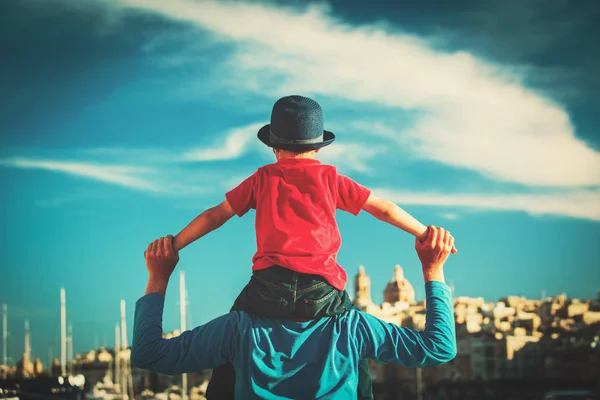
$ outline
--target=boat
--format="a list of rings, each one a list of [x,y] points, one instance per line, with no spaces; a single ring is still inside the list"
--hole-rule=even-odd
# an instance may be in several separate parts
[[[41,398],[45,398],[49,399],[53,398],[57,399],[82,400],[83,394],[80,385],[74,385],[67,379],[60,377],[38,376],[33,378],[25,378],[13,377],[8,379],[0,380],[0,399],[3,400],[16,398],[20,400],[37,400]]]
[[[155,395],[157,400],[182,400],[183,398],[182,392],[180,387],[176,385],[173,385],[168,388],[163,393],[159,393]]]
[[[199,386],[195,386],[191,388],[190,394],[189,396],[189,400],[206,400],[205,393],[206,395],[206,387],[208,382],[205,382],[205,383]]]
[[[158,399],[153,391],[149,389],[144,389],[140,394],[140,396],[139,396],[141,400],[156,400]]]
[[[4,389],[0,388],[0,400],[20,400],[18,396],[17,395],[17,391],[13,389]]]
[[[86,399],[93,400],[107,400],[128,399],[128,394],[123,395],[121,392],[121,387],[113,382],[109,375],[106,375],[102,381],[97,382],[91,390],[91,391],[86,394]]]

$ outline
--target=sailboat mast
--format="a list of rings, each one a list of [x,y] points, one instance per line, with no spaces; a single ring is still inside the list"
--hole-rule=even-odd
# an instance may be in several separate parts
[[[120,304],[121,308],[121,348],[126,351],[128,346],[127,340],[126,319],[126,304],[124,299],[122,299]],[[121,375],[122,393],[124,399],[127,392],[127,362],[124,358],[121,370],[122,376]]]
[[[65,289],[61,288],[60,292],[61,304],[61,372],[62,376],[66,376],[66,298]]]
[[[118,386],[120,382],[120,360],[119,355],[121,346],[120,345],[120,328],[119,324],[115,324],[115,353],[114,360],[115,364],[114,369],[115,367],[114,378],[114,383]]]
[[[184,271],[180,271],[180,314],[181,334],[186,330],[186,318],[187,320],[186,305],[187,295],[185,285],[185,275]],[[182,376],[182,388],[183,400],[188,400],[187,385],[187,374],[183,373]]]
[[[53,353],[52,347],[49,347],[48,350],[48,373],[51,377],[52,375],[52,368],[53,356],[52,351]]]
[[[5,302],[3,305],[3,334],[2,338],[3,342],[3,365],[7,366],[8,364],[8,355],[7,350],[8,352],[7,343],[8,338],[7,321],[7,305]]]
[[[68,335],[67,342],[68,340],[67,357],[67,361],[68,369],[69,373],[73,374],[72,367],[72,362],[74,357],[73,350],[73,341],[72,328],[72,324],[68,324]]]
[[[24,348],[25,356],[25,360],[30,361],[31,359],[31,354],[30,335],[29,320],[25,319],[25,342]]]

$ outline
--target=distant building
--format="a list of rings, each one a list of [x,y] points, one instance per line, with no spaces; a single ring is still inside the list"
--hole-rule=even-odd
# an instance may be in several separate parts
[[[425,386],[443,379],[451,381],[479,379],[484,380],[547,377],[551,376],[578,379],[600,376],[600,291],[598,291],[599,299],[584,301],[569,299],[565,292],[553,298],[534,300],[519,296],[507,296],[495,303],[485,302],[483,298],[455,297],[454,304],[458,353],[454,360],[442,366],[424,369],[421,374]],[[384,288],[384,302],[380,305],[373,304],[371,297],[371,280],[361,265],[355,279],[355,304],[362,310],[388,322],[422,331],[425,325],[425,301],[415,303],[415,292],[410,282],[405,278],[401,267],[396,264],[392,280]],[[415,392],[416,374],[415,370],[371,363],[371,371],[375,382],[394,380],[407,383],[410,391]]]
[[[410,304],[415,304],[415,292],[413,287],[409,281],[404,276],[403,271],[400,265],[396,265],[394,271],[393,279],[389,282],[384,291],[384,302],[391,304],[399,302]]]

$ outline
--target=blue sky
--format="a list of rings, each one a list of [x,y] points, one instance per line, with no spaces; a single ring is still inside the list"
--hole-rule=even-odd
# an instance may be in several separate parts
[[[0,43],[4,56],[0,65],[0,181],[5,189],[0,201],[1,263],[0,297],[9,307],[10,354],[14,358],[23,351],[23,319],[30,320],[34,354],[46,361],[49,347],[59,355],[59,288],[66,287],[69,322],[73,325],[75,351],[82,352],[98,345],[113,345],[121,297],[127,301],[130,337],[134,302],[144,293],[146,273],[142,254],[148,242],[166,233],[176,233],[199,212],[223,200],[223,194],[262,165],[273,161],[271,152],[256,139],[256,130],[268,121],[273,102],[282,95],[299,94],[313,97],[324,107],[326,128],[336,133],[336,143],[319,153],[320,159],[397,203],[425,223],[445,226],[454,233],[459,253],[448,261],[446,278],[454,283],[457,295],[482,296],[491,302],[507,294],[538,298],[542,292],[592,298],[600,287],[600,122],[599,61],[593,49],[600,9],[592,0],[568,6],[566,1],[443,2],[423,1],[392,7],[388,1],[374,1],[365,9],[358,0],[307,4],[303,2],[225,3],[185,0],[1,1],[0,6]],[[182,251],[179,269],[186,272],[190,308],[188,326],[199,324],[227,311],[250,275],[250,261],[255,248],[253,213],[230,221],[224,227]],[[362,214],[357,217],[340,213],[339,223],[344,241],[338,260],[353,278],[362,263],[372,280],[372,297],[377,303],[398,262],[422,298],[421,274],[410,236]],[[168,293],[165,325],[168,330],[178,325],[178,279],[176,275]]]

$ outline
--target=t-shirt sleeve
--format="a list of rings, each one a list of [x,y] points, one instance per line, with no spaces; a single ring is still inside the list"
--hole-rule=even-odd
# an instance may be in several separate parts
[[[354,215],[358,215],[364,205],[371,194],[371,190],[359,184],[353,180],[343,175],[337,174],[337,201],[336,208],[352,213]]]
[[[255,193],[257,177],[256,173],[246,179],[235,188],[225,194],[225,197],[236,214],[240,217],[247,213],[251,209],[256,209],[256,198]]]
[[[356,335],[358,341],[359,353],[362,358],[370,358],[379,363],[391,363],[409,368],[428,367],[448,362],[456,356],[456,339],[453,306],[450,288],[441,282],[432,281],[426,284],[426,322],[424,331],[418,331],[388,323],[363,312],[355,312],[358,321]]]
[[[242,315],[240,312],[230,312],[192,330],[183,332],[179,336],[169,339],[163,338],[162,320],[164,307],[164,296],[154,293],[142,297],[136,304],[135,311],[131,360],[132,364],[140,368],[166,375],[175,375],[213,368],[236,359],[237,351],[237,339],[243,335],[239,328]]]

